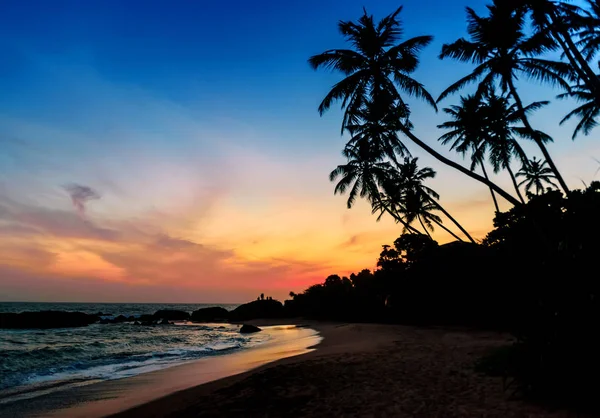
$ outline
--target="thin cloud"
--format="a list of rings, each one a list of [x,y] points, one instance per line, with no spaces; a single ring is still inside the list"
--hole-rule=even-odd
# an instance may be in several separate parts
[[[100,194],[90,187],[72,183],[64,186],[63,187],[69,194],[71,198],[73,205],[81,217],[85,215],[86,203],[92,200],[97,200],[101,198]]]

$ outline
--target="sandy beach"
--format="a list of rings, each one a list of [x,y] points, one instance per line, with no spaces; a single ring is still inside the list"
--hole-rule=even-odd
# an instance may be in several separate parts
[[[436,328],[420,328],[398,325],[333,323],[302,321],[306,333],[304,342],[317,341],[316,349],[299,348],[296,342],[257,350],[252,356],[254,363],[248,361],[247,354],[226,356],[175,367],[126,379],[92,385],[96,397],[78,398],[85,395],[85,391],[70,392],[71,404],[53,412],[38,409],[37,416],[68,417],[88,417],[111,416],[117,418],[156,417],[402,417],[576,417],[574,412],[555,410],[518,399],[510,399],[509,394],[503,390],[502,379],[480,375],[472,367],[481,356],[493,349],[510,343],[510,336],[499,333]],[[273,356],[281,356],[282,347],[289,356],[273,362]],[[264,320],[250,322],[260,326],[267,324]],[[33,416],[26,410],[21,410],[22,416]],[[315,336],[313,329],[318,331],[321,338]]]

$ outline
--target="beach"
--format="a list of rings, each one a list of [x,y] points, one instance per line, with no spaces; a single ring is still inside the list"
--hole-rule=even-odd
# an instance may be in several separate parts
[[[498,347],[510,344],[510,336],[502,333],[442,328],[423,328],[395,325],[296,321],[306,333],[306,339],[290,339],[291,344],[252,349],[245,352],[195,362],[134,377],[87,386],[96,396],[84,398],[86,387],[61,396],[65,408],[49,413],[51,408],[22,410],[23,416],[82,417],[112,416],[116,418],[161,417],[405,417],[575,417],[573,412],[557,410],[510,397],[510,392],[504,391],[502,378],[485,376],[474,371],[474,365],[483,355]],[[249,321],[254,325],[263,326],[273,321]],[[316,349],[307,346],[311,341],[317,343]]]
[[[315,351],[281,360],[248,372],[186,390],[113,416],[116,418],[153,417],[380,417],[528,417],[586,417],[571,411],[555,410],[511,397],[509,392],[504,391],[501,378],[485,376],[475,372],[473,366],[481,356],[498,347],[510,344],[511,338],[507,334],[456,329],[422,328],[395,325],[318,323],[308,322],[309,326],[319,331],[323,339]]]

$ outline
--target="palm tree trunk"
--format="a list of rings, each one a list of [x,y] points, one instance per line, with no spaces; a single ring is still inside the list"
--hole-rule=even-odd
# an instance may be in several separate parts
[[[517,199],[489,180],[471,171],[457,163],[443,156],[426,144],[412,133],[410,130],[403,126],[401,130],[408,138],[438,160],[443,163],[454,168],[467,176],[484,184],[496,191],[500,195],[509,202],[516,206],[518,206],[522,203]]]
[[[553,161],[547,149],[529,122],[525,113],[523,104],[517,92],[512,78],[509,78],[508,82],[510,93],[517,105],[520,119],[542,152],[547,162],[567,196],[570,191],[563,178]]]
[[[384,204],[379,195],[377,198],[381,206],[399,223],[400,223],[411,232],[419,235],[423,235],[420,231],[410,225],[403,219],[391,210],[388,206]]]
[[[423,222],[420,215],[417,216],[417,217],[421,225],[428,237],[432,240],[434,239],[431,236],[431,235],[426,227]]]
[[[443,229],[450,234],[459,241],[462,242],[464,242],[464,240],[462,239],[441,223],[435,220],[432,221],[434,222]]]
[[[512,170],[511,169],[509,164],[507,164],[506,167],[507,171],[508,171],[519,198],[522,202],[524,205],[525,203],[525,201],[521,193],[515,176]]]
[[[427,195],[428,198],[436,207],[439,210],[458,227],[472,243],[476,244],[476,242],[467,231],[463,228],[461,224],[446,211],[437,201],[432,198],[428,196]],[[442,228],[446,229],[448,231],[445,227]]]
[[[596,98],[596,101],[600,103],[600,79],[591,68],[573,41],[571,36],[567,30],[560,29],[557,19],[559,19],[556,15],[552,14],[551,16],[553,27],[549,28],[551,32],[563,50],[569,62],[578,75],[583,81],[589,90],[593,93]]]
[[[491,194],[496,211],[496,214],[500,212],[499,206],[493,188],[488,186]],[[479,161],[485,178],[489,181],[489,178],[487,172],[485,168],[485,165],[483,161]]]

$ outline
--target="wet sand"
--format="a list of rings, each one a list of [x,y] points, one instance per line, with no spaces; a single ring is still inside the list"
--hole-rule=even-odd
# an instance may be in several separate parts
[[[300,356],[280,360],[242,374],[188,389],[119,414],[112,418],[161,417],[432,417],[445,418],[468,417],[505,418],[585,417],[574,412],[548,409],[542,406],[509,397],[510,393],[503,390],[502,379],[482,375],[475,372],[473,367],[481,356],[498,347],[510,344],[511,338],[505,334],[452,329],[418,328],[394,325],[309,323],[310,327],[318,330],[324,339],[316,350]]]
[[[95,386],[105,385],[104,400],[81,401],[51,416],[69,417],[110,415],[114,418],[167,417],[425,417],[547,418],[588,417],[571,411],[557,410],[510,397],[510,393],[503,390],[503,379],[481,375],[474,371],[474,365],[483,355],[498,347],[510,344],[511,338],[506,334],[455,329],[409,327],[396,325],[302,322],[318,332],[323,339],[316,350],[303,349],[304,355],[292,350],[289,357],[263,364],[264,358],[256,353],[256,362],[244,362],[242,367],[229,370],[242,373],[201,384],[193,385],[194,379],[211,379],[221,377],[221,372],[212,373],[208,364],[197,362],[123,380],[103,383]],[[266,322],[252,321],[260,326]]]
[[[118,380],[111,380],[67,389],[30,399],[0,405],[0,417],[41,417],[90,418],[106,416],[135,407],[183,390],[226,377],[242,373],[280,359],[310,352],[322,339],[315,330],[308,328],[299,328],[292,326],[265,326],[262,331],[271,334],[272,341],[244,350],[229,354],[208,357],[172,367]]]

